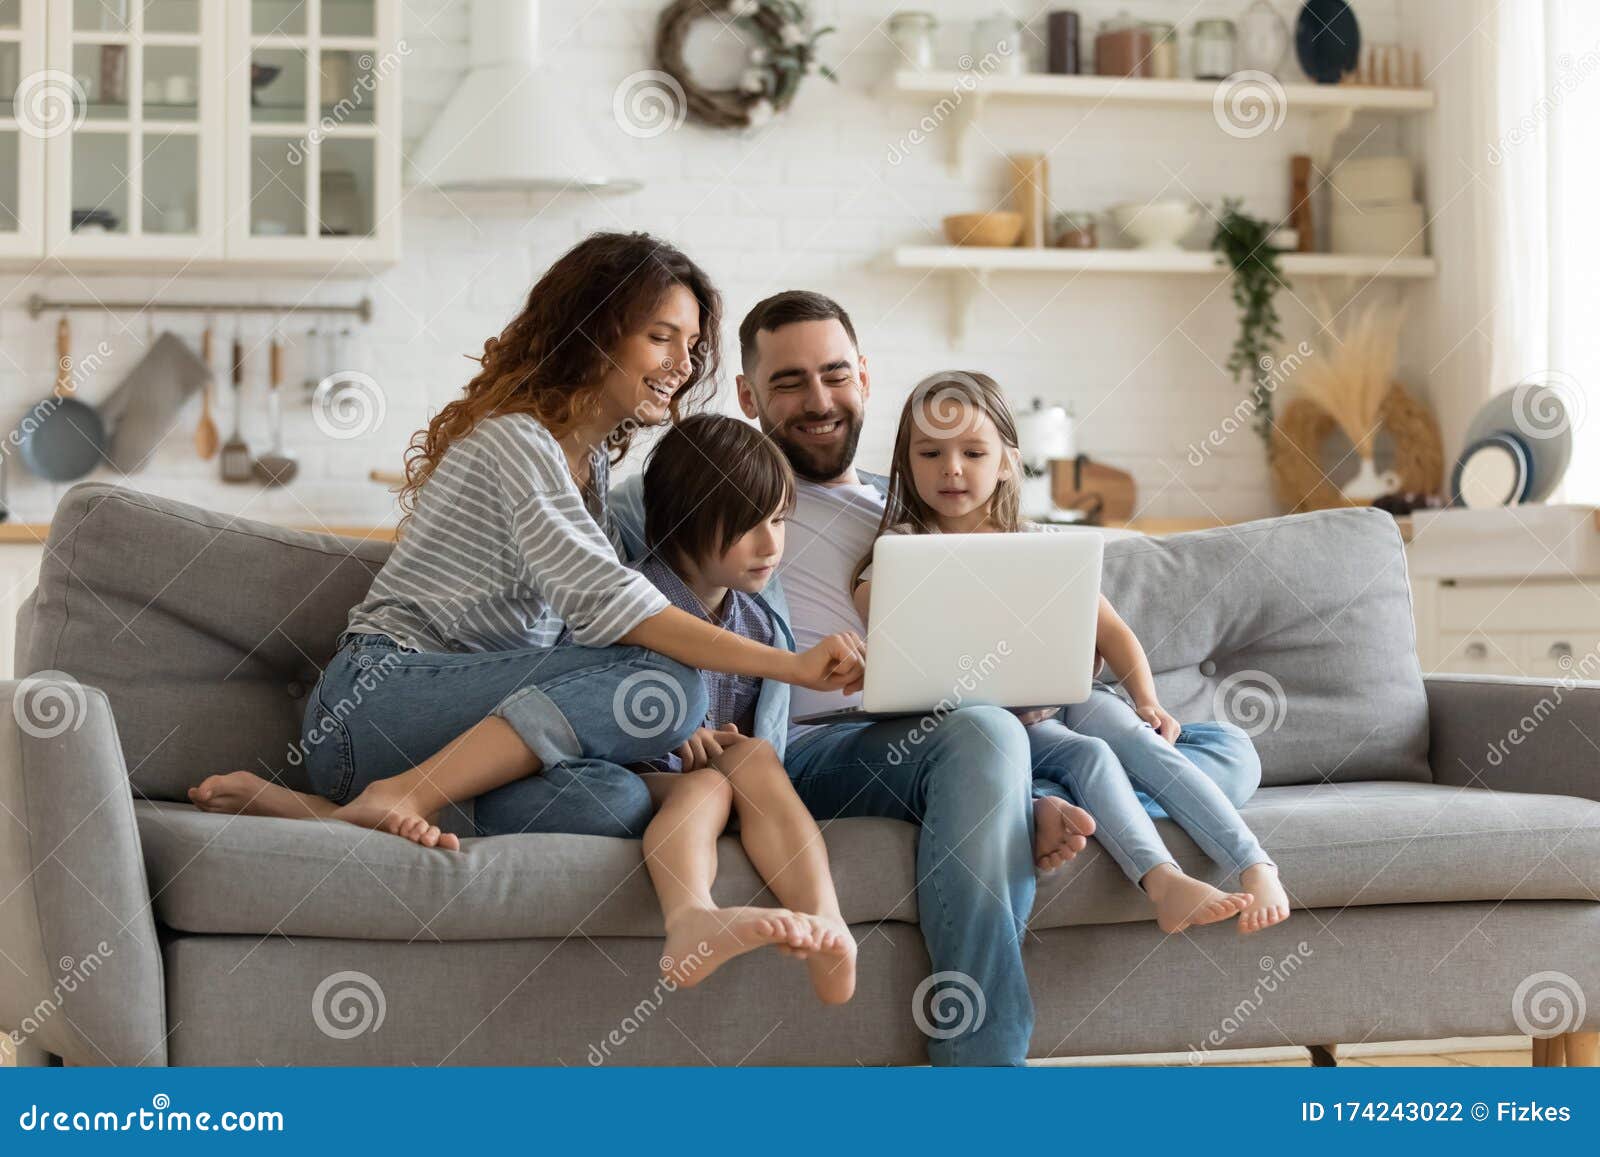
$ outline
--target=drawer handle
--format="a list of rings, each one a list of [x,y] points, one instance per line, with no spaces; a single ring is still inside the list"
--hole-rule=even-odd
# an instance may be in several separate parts
[[[1487,659],[1488,653],[1488,648],[1486,643],[1481,641],[1474,641],[1467,644],[1464,649],[1465,654],[1467,658],[1477,660]]]

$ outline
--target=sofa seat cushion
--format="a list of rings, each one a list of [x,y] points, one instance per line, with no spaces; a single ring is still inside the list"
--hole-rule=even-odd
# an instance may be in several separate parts
[[[208,815],[184,805],[138,802],[136,808],[157,916],[169,928],[192,933],[275,934],[361,939],[450,940],[662,935],[661,919],[636,841],[564,835],[524,835],[465,840],[458,854],[432,850],[340,823]],[[1243,813],[1277,863],[1297,906],[1327,910],[1356,905],[1521,899],[1593,899],[1600,894],[1600,804],[1568,797],[1515,794],[1429,784],[1375,782],[1263,788]],[[915,861],[917,828],[899,821],[861,818],[830,821],[824,828],[844,915],[853,925],[916,920]],[[1032,923],[1036,929],[1149,919],[1150,908],[1096,843],[1040,885]],[[773,904],[733,836],[721,840],[716,898],[725,904]],[[1173,823],[1160,821],[1163,837],[1185,870],[1221,882],[1220,872]]]

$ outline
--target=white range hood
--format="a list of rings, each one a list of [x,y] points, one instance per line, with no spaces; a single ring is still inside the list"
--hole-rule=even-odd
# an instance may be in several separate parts
[[[469,70],[410,157],[415,180],[448,192],[555,191],[570,189],[616,192],[637,190],[640,182],[621,176],[618,164],[596,145],[574,116],[573,78],[566,78],[539,58],[539,0],[471,0]]]

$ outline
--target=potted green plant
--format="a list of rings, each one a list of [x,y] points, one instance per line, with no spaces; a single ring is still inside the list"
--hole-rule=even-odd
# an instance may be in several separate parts
[[[1282,337],[1275,299],[1278,290],[1289,287],[1281,269],[1280,252],[1268,242],[1279,226],[1245,213],[1237,199],[1225,199],[1212,242],[1212,248],[1221,255],[1232,271],[1232,295],[1240,316],[1240,328],[1226,367],[1240,381],[1249,372],[1255,431],[1269,444],[1273,415],[1273,384],[1270,377],[1271,353]]]

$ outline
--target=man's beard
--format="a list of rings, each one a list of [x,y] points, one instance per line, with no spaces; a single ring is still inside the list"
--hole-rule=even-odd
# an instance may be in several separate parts
[[[845,472],[853,463],[861,430],[861,422],[858,416],[842,411],[837,418],[845,424],[845,437],[832,448],[813,447],[792,442],[786,437],[787,427],[781,427],[770,434],[785,456],[797,476],[805,480],[820,483],[831,482]],[[829,419],[807,417],[794,424],[812,424]]]

